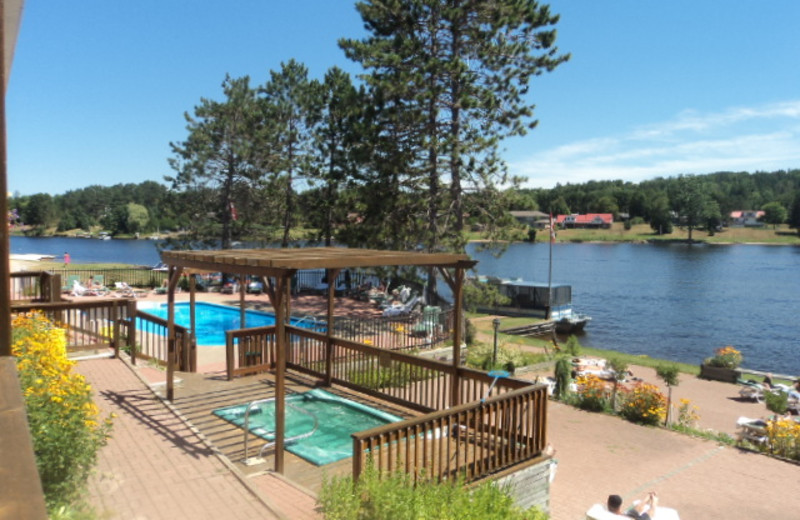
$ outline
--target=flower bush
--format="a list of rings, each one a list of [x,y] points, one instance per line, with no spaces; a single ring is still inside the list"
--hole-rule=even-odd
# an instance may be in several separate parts
[[[741,365],[743,358],[741,352],[737,350],[732,346],[728,346],[722,347],[715,350],[715,354],[713,357],[705,359],[705,364],[711,366],[729,368],[733,369],[738,367]]]
[[[619,411],[620,415],[632,422],[648,425],[655,425],[664,419],[666,411],[666,398],[655,385],[644,383],[638,383],[634,387],[623,392],[622,403]]]
[[[56,327],[39,313],[18,315],[13,322],[13,338],[12,353],[17,359],[17,366],[31,432],[37,464],[48,508],[52,511],[75,502],[86,483],[91,469],[95,463],[98,450],[104,445],[111,428],[111,417],[102,421],[98,420],[99,411],[92,399],[91,389],[82,375],[71,372],[74,363],[67,358],[65,331]]]
[[[576,380],[577,391],[575,399],[575,405],[584,410],[597,412],[609,409],[609,392],[604,381],[594,375],[589,375],[585,376],[579,376]]]
[[[681,398],[677,407],[677,425],[684,428],[694,428],[699,420],[698,408],[691,404],[690,400],[685,398]]]
[[[768,442],[768,449],[774,455],[795,460],[800,460],[800,423],[789,417],[781,417],[767,422]]]

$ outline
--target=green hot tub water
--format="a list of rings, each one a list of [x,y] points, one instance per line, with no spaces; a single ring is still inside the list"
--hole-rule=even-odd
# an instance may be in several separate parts
[[[286,444],[286,449],[316,465],[321,466],[352,456],[352,441],[351,434],[394,422],[402,421],[402,418],[332,394],[319,389],[315,389],[304,393],[286,396],[286,402],[303,409],[317,417],[318,423],[317,429],[311,436]],[[250,410],[248,429],[254,434],[268,441],[274,440],[275,418],[275,403],[273,401],[257,405]],[[286,438],[307,433],[313,429],[314,419],[287,406],[285,420]],[[215,415],[231,423],[243,428],[246,404],[213,410]]]

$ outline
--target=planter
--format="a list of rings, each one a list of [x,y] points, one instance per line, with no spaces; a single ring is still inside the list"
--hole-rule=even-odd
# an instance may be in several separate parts
[[[736,383],[739,377],[739,373],[738,369],[713,366],[702,364],[700,366],[700,373],[699,377],[704,379],[721,381],[731,383]]]

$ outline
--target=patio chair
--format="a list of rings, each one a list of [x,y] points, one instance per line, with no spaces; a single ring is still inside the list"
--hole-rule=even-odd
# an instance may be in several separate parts
[[[398,305],[394,305],[383,310],[383,316],[388,317],[404,316],[409,314],[413,311],[415,307],[421,303],[421,297],[415,296],[406,302],[406,303]]]
[[[764,393],[765,389],[761,383],[753,382],[743,382],[739,391],[740,398],[745,399],[749,399],[753,400],[757,402],[764,402]]]
[[[744,417],[740,417],[737,421],[737,441],[740,442],[746,440],[754,444],[764,444],[768,441],[767,422],[761,419],[755,419]]]

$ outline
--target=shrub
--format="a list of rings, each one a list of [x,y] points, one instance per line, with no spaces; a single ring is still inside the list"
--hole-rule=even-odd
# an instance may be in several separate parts
[[[681,398],[677,407],[677,425],[683,428],[689,429],[694,428],[699,420],[699,415],[697,412],[697,407],[692,405],[689,399]]]
[[[728,346],[722,347],[715,350],[715,354],[713,357],[705,359],[705,364],[711,366],[729,368],[733,369],[739,367],[743,360],[742,354],[732,346]]]
[[[556,362],[554,370],[554,375],[556,380],[555,393],[556,398],[562,400],[568,395],[569,389],[569,385],[571,380],[572,366],[568,358],[564,357],[560,357]]]
[[[766,407],[771,411],[777,414],[782,415],[786,413],[788,409],[788,394],[783,392],[768,392],[770,391],[764,393]]]
[[[331,480],[324,480],[319,500],[324,517],[328,520],[390,519],[394,520],[439,519],[477,519],[545,520],[548,516],[535,509],[524,511],[515,506],[507,490],[491,482],[484,483],[473,489],[464,488],[463,482],[436,482],[422,479],[415,482],[408,474],[397,472],[381,476],[373,467],[369,466],[354,485],[351,477],[335,477]]]
[[[619,414],[631,422],[648,425],[656,425],[663,419],[666,412],[666,399],[656,386],[645,383],[638,383],[631,390],[626,390],[623,394],[622,404]]]
[[[795,460],[800,460],[800,424],[789,417],[783,417],[767,422],[767,430],[769,439],[768,446],[772,454],[782,457]]]
[[[580,408],[584,410],[598,412],[610,409],[609,398],[609,394],[604,381],[593,375],[579,376],[576,381],[578,387],[575,404]]]
[[[574,356],[572,357],[579,356],[581,351],[582,347],[577,337],[573,335],[570,335],[566,343],[565,348],[569,355]]]
[[[97,452],[105,443],[111,427],[111,418],[98,422],[99,411],[92,399],[91,389],[82,375],[71,372],[74,363],[67,359],[65,331],[56,327],[40,314],[30,314],[17,316],[13,323],[13,353],[17,358],[17,367],[24,396],[37,464],[48,508],[52,512],[72,503],[77,500],[96,461]]]

